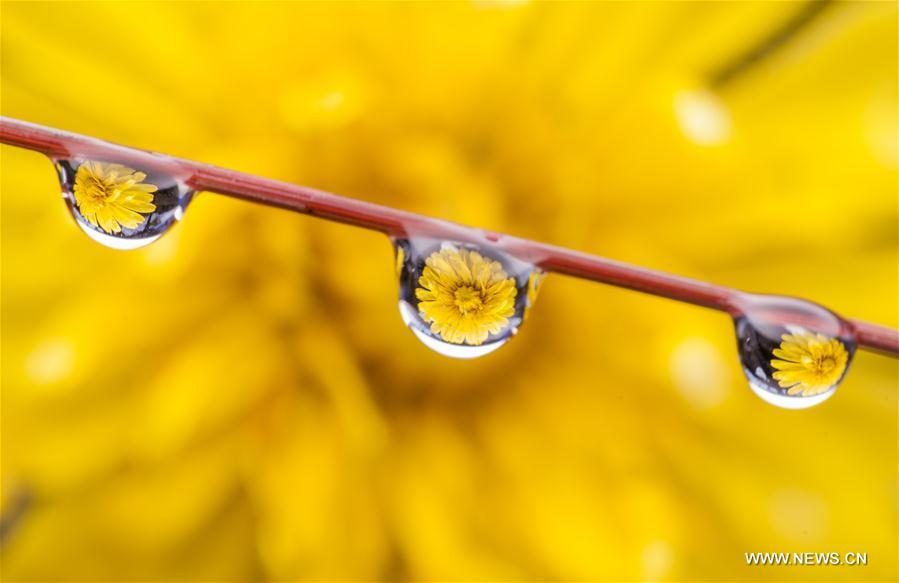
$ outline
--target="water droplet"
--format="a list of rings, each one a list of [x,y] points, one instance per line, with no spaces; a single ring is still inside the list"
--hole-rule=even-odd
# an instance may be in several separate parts
[[[786,409],[803,409],[819,404],[831,397],[844,377],[854,354],[855,345],[848,325],[836,315],[822,307],[803,300],[779,296],[747,295],[738,304],[742,313],[735,318],[739,355],[743,370],[753,391],[766,402]]]
[[[55,161],[64,199],[71,214],[80,228],[93,240],[113,249],[135,249],[149,244],[156,240],[181,218],[195,192],[170,175],[148,168],[137,168],[123,164],[94,160],[68,159]]]
[[[395,240],[396,266],[400,284],[399,308],[404,322],[426,346],[444,355],[459,358],[472,358],[488,354],[503,345],[517,332],[536,296],[543,274],[535,266],[488,247],[439,240],[414,238]]]

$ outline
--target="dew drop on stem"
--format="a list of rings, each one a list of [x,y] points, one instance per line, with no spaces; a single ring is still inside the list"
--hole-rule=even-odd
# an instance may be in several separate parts
[[[849,326],[835,314],[813,303],[789,297],[745,294],[738,303],[741,313],[734,317],[740,362],[753,392],[766,402],[786,409],[804,409],[821,403],[831,397],[845,376],[856,348]]]
[[[536,296],[543,273],[536,267],[489,247],[444,240],[411,238],[394,240],[400,292],[399,307],[404,322],[426,346],[444,355],[457,358],[474,358],[493,352],[516,334]]]
[[[93,240],[113,249],[135,249],[152,243],[181,219],[195,192],[170,175],[148,168],[138,168],[110,161],[79,159],[59,159],[54,161],[58,173],[64,200],[77,225]]]

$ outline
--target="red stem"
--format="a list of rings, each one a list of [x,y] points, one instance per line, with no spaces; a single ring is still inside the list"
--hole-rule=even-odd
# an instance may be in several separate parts
[[[876,351],[882,352],[894,356],[899,355],[899,331],[888,327],[855,319],[850,319],[849,323],[853,331],[856,341],[859,346]]]
[[[0,142],[41,152],[53,158],[96,158],[130,164],[171,174],[196,190],[206,190],[379,231],[396,238],[419,237],[444,238],[496,247],[545,270],[613,285],[719,310],[734,316],[740,314],[737,305],[742,291],[639,267],[529,240],[491,232],[312,189],[195,162],[113,144],[100,140],[3,117],[0,121]],[[899,331],[852,319],[850,325],[860,346],[899,356]]]

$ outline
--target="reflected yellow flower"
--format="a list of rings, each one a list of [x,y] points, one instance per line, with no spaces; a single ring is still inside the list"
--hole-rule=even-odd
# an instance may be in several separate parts
[[[428,258],[415,295],[420,302],[418,307],[426,321],[430,323],[432,332],[441,336],[445,341],[455,344],[481,345],[489,335],[498,333],[509,325],[509,317],[513,315],[517,292],[514,279],[509,277],[499,262],[485,257],[475,251],[448,247],[432,253]]]
[[[156,210],[153,193],[157,191],[157,186],[143,182],[147,174],[122,165],[88,161],[81,165],[76,174],[74,189],[74,196],[81,215],[94,226],[98,226],[108,233],[120,233],[123,227],[133,229],[145,221],[146,217],[140,213],[151,213]]]
[[[396,250],[395,267],[395,271],[398,277],[401,274],[403,265],[405,260],[405,251],[401,246],[397,246]]]
[[[846,369],[848,354],[841,341],[826,336],[809,332],[802,332],[794,334],[784,334],[779,348],[772,351],[777,358],[771,361],[772,367],[778,370],[772,376],[791,395],[812,396],[826,391],[840,379]]]
[[[532,305],[536,300],[543,281],[543,273],[536,271],[532,271],[529,277],[527,288],[527,295],[529,304]]]

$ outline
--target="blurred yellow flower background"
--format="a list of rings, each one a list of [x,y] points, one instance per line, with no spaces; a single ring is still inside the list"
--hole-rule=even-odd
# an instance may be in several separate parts
[[[176,229],[143,250],[109,251],[85,237],[65,211],[52,166],[41,154],[2,147],[2,575],[5,580],[722,580],[895,580],[897,576],[897,360],[860,351],[836,397],[809,411],[784,411],[754,397],[738,367],[732,324],[720,313],[551,274],[518,337],[494,354],[471,361],[450,360],[425,349],[401,323],[390,243],[381,235],[211,194],[199,194]],[[802,3],[532,3],[475,1],[454,3],[2,3],[2,114],[747,289],[810,297],[841,313],[897,327],[897,8],[893,2],[832,4],[820,10]],[[866,551],[867,567],[747,567],[745,551]]]

